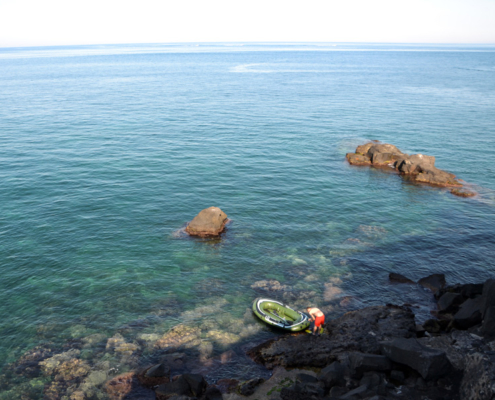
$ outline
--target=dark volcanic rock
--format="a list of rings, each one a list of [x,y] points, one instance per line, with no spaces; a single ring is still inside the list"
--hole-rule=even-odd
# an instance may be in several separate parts
[[[469,299],[464,302],[460,307],[458,312],[454,316],[454,320],[457,326],[461,329],[467,329],[482,322],[482,311],[481,313],[483,298],[479,297],[475,299]]]
[[[341,317],[326,323],[326,333],[318,337],[307,335],[293,335],[281,337],[277,340],[272,340],[252,349],[247,353],[256,361],[262,363],[270,369],[278,365],[286,367],[324,367],[336,360],[338,356],[346,352],[353,351],[365,353],[379,354],[381,341],[396,337],[405,338],[416,337],[414,315],[409,308],[394,306],[376,306],[346,313]]]
[[[483,322],[482,329],[483,336],[489,339],[494,339],[495,337],[495,306],[491,306],[486,310]]]
[[[415,339],[396,338],[388,342],[382,342],[382,353],[390,359],[395,362],[409,366],[420,374],[426,380],[437,378],[446,374],[451,370],[451,365],[444,351],[432,349],[425,346],[420,343]]]
[[[495,306],[495,279],[489,279],[484,283],[483,287],[482,294],[483,299],[481,309],[482,315],[484,316],[489,307]]]
[[[453,293],[447,292],[440,297],[437,304],[439,311],[444,312],[451,312],[464,300],[461,294],[457,293]]]
[[[346,369],[339,361],[334,361],[333,363],[322,369],[318,375],[318,380],[323,383],[327,390],[336,385],[340,386],[345,384],[344,376]]]
[[[201,400],[223,400],[223,396],[222,393],[219,388],[218,388],[214,386],[209,386],[201,398]]]
[[[404,283],[411,284],[415,284],[415,282],[408,278],[400,274],[396,273],[389,273],[389,279],[391,282]]]
[[[386,356],[353,352],[349,354],[350,366],[358,375],[362,375],[362,373],[372,371],[390,371],[392,367],[390,360]]]
[[[444,288],[446,283],[444,274],[433,274],[419,280],[418,283],[419,284],[424,287],[429,289],[434,293]]]

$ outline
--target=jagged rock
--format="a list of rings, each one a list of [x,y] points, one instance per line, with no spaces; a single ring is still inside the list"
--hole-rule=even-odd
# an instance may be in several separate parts
[[[362,398],[362,396],[366,393],[368,389],[367,385],[362,385],[358,387],[357,388],[350,391],[344,395],[339,397],[342,400],[350,400],[356,398],[354,397]]]
[[[444,351],[437,350],[429,348],[419,343],[416,339],[412,338],[408,339],[404,338],[396,338],[388,342],[382,342],[382,354],[386,356],[393,361],[410,367],[416,371],[426,380],[437,378],[446,374],[451,370],[451,365]]]
[[[227,216],[219,207],[210,207],[203,210],[190,222],[186,228],[186,232],[190,235],[203,237],[212,236],[217,236],[223,231],[228,220]]]
[[[467,329],[482,322],[482,304],[484,299],[481,297],[474,299],[469,299],[464,302],[460,307],[458,312],[454,316],[454,320],[457,326],[461,329]]]
[[[380,342],[395,337],[416,337],[414,315],[409,308],[394,306],[376,306],[346,313],[341,317],[327,322],[326,331],[330,333],[316,337],[309,335],[284,336],[267,342],[248,351],[249,355],[256,361],[262,363],[270,369],[278,365],[286,367],[324,367],[336,360],[339,355],[349,351],[377,354],[380,352]]]
[[[256,388],[265,381],[263,378],[255,378],[250,380],[249,380],[239,385],[238,390],[239,393],[244,396],[249,396],[254,393]]]
[[[372,371],[387,371],[391,370],[392,366],[391,362],[387,357],[380,355],[368,354],[356,352],[349,353],[350,366],[358,375],[362,375],[362,373]]]
[[[347,153],[346,157],[350,164],[355,165],[371,165],[380,167],[387,166],[393,166],[400,174],[408,176],[412,181],[446,187],[454,186],[461,187],[462,185],[453,174],[444,171],[435,167],[435,157],[421,154],[417,154],[409,155],[401,152],[397,147],[390,144],[368,143],[368,144],[356,147],[356,153]],[[456,195],[468,197],[476,194],[468,190],[453,189],[452,193]]]
[[[434,293],[444,288],[446,283],[444,274],[433,274],[419,280],[418,283],[419,284],[424,287],[429,289]]]
[[[478,353],[470,354],[465,358],[465,366],[464,373],[460,387],[460,398],[464,400],[492,400],[495,396],[495,356]]]
[[[368,151],[375,143],[371,142],[363,145],[358,146],[356,149],[356,153],[359,154],[363,155],[367,155]]]
[[[451,312],[455,309],[456,309],[459,304],[464,300],[462,295],[458,293],[452,293],[448,292],[444,294],[439,298],[437,305],[440,312]]]
[[[323,369],[322,369],[318,375],[318,380],[323,383],[327,390],[336,385],[344,385],[345,383],[344,376],[345,372],[345,368],[339,361],[335,361]]]
[[[404,283],[411,284],[415,284],[415,282],[408,278],[400,274],[396,273],[389,273],[389,279],[391,282]]]
[[[495,306],[495,279],[489,279],[484,283],[482,293],[483,302],[482,300],[481,311],[483,316],[484,316],[489,307]]]
[[[432,168],[426,169],[421,169],[421,172],[417,174],[413,179],[417,182],[426,183],[434,185],[443,186],[461,186],[461,184],[455,179],[455,175],[439,169],[437,168]]]
[[[495,337],[495,306],[491,306],[485,311],[485,315],[483,321],[482,330],[483,336],[489,339],[494,339]]]

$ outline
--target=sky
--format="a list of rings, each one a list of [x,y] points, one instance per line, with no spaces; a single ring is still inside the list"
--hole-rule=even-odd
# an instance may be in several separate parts
[[[495,0],[298,0],[138,0],[0,0],[0,47],[136,43],[219,42],[370,42],[393,43],[495,43]]]

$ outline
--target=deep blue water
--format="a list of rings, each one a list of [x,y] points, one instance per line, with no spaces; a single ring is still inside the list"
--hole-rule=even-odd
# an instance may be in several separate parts
[[[432,273],[445,273],[449,283],[482,281],[495,274],[495,46],[341,45],[282,44],[209,45],[146,45],[0,49],[0,367],[16,361],[26,350],[45,342],[61,343],[95,334],[110,336],[122,331],[126,341],[139,343],[140,334],[162,335],[179,323],[201,327],[202,340],[213,345],[210,356],[277,334],[256,322],[248,310],[258,292],[250,286],[258,280],[276,279],[297,295],[291,303],[300,308],[313,303],[335,316],[353,308],[390,302],[414,304],[420,320],[427,317],[432,296],[416,287],[390,285],[387,273],[396,271],[416,280]],[[456,174],[480,194],[473,199],[453,197],[447,190],[409,184],[393,173],[347,165],[344,154],[370,139],[396,144],[403,152],[436,155],[436,166]],[[178,231],[201,210],[212,205],[222,208],[232,221],[221,240],[190,240]],[[228,332],[234,338],[227,345],[208,332]],[[122,329],[137,320],[147,322],[134,329]],[[100,356],[96,351],[85,356],[92,363]],[[248,333],[239,331],[243,325],[253,327]]]

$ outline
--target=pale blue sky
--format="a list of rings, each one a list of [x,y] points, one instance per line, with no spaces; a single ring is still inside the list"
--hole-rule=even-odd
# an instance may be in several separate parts
[[[495,0],[308,0],[304,1],[280,0],[176,0],[172,1],[144,0],[136,1],[114,0],[0,0],[0,47],[21,46],[88,44],[192,42],[371,42],[426,43],[495,43]]]

